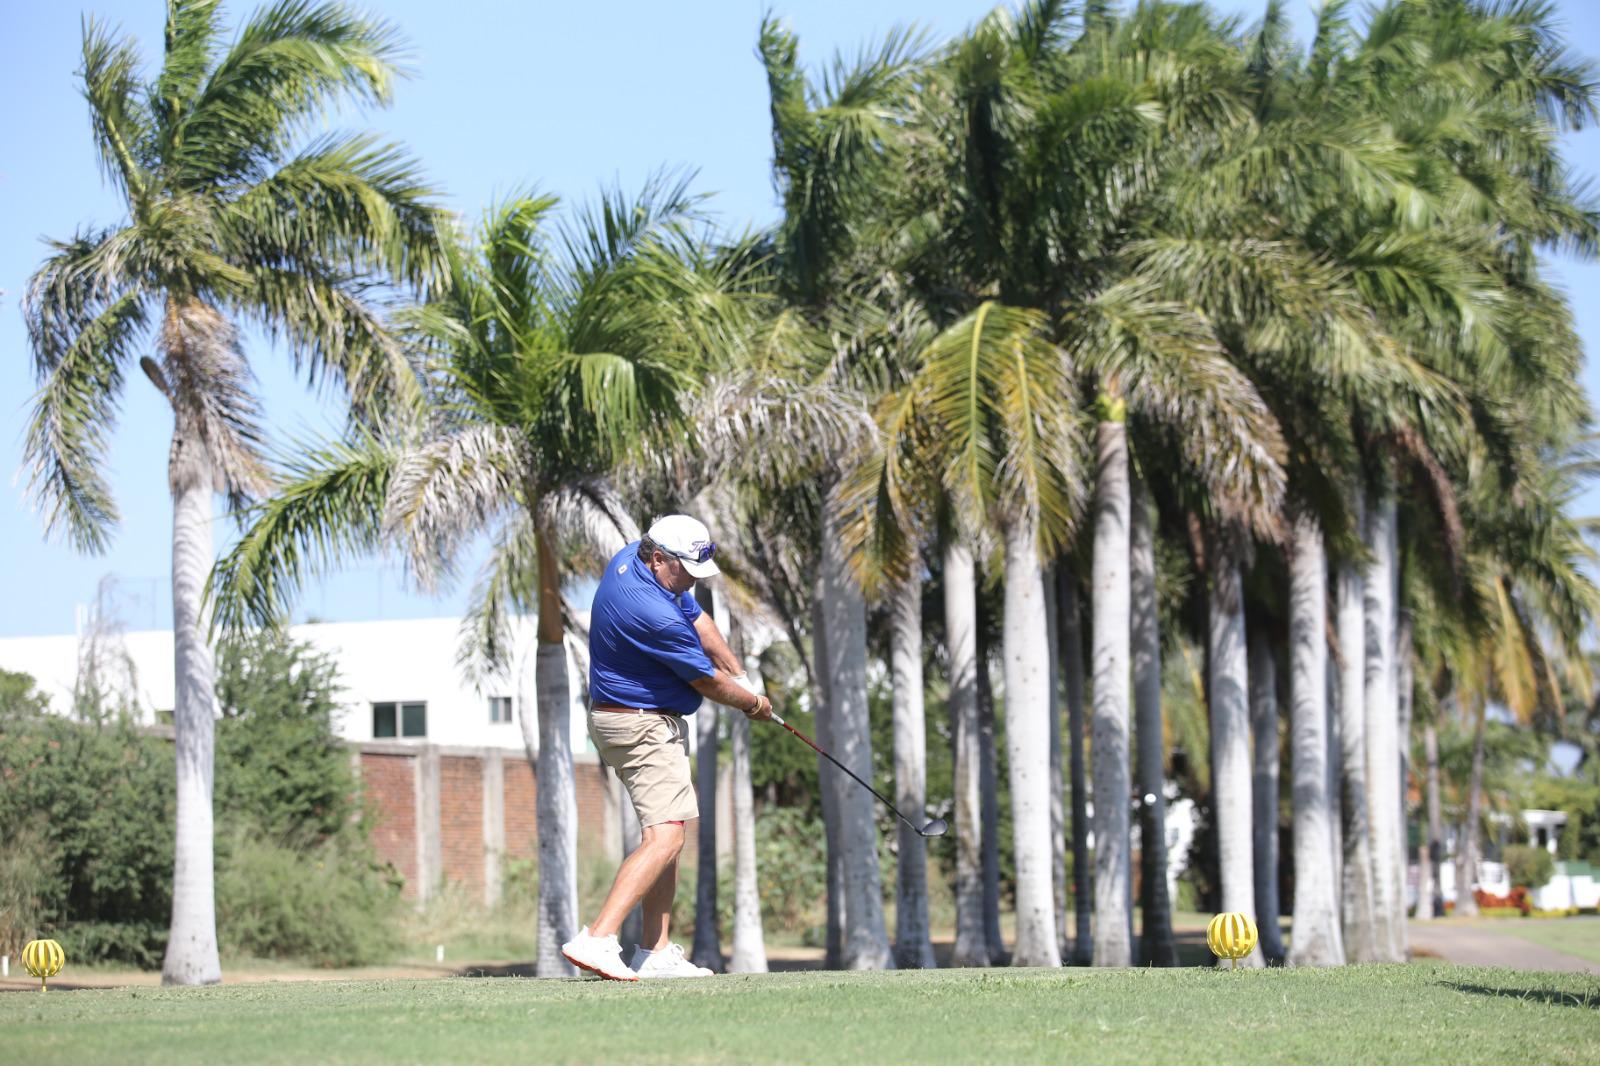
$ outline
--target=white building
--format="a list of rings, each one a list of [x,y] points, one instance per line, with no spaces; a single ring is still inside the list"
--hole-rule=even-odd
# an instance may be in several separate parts
[[[523,739],[515,714],[525,701],[534,708],[534,620],[524,619],[514,626],[514,666],[510,677],[475,686],[465,679],[456,661],[460,622],[456,617],[413,620],[305,624],[291,627],[291,636],[330,655],[337,665],[342,692],[335,727],[342,739],[354,742],[378,740],[467,748],[495,747],[522,750]],[[130,668],[121,683],[130,688],[135,712],[144,724],[170,723],[174,701],[174,650],[171,630],[143,630],[108,637]],[[0,668],[31,674],[58,712],[71,708],[82,648],[79,635],[0,638]],[[570,728],[575,752],[590,751],[583,699],[587,671],[569,638],[568,663],[572,691]]]

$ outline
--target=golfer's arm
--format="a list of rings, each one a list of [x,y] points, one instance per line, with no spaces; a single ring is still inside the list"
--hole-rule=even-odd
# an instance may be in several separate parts
[[[724,670],[718,667],[712,676],[689,682],[703,697],[748,714],[765,702],[761,697],[754,695],[733,681]]]
[[[709,613],[702,612],[695,622],[694,626],[703,648],[715,667],[729,676],[737,676],[745,673],[744,668],[727,643]]]

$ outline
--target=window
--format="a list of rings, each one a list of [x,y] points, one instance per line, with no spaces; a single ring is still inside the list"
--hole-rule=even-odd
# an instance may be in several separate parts
[[[488,696],[490,723],[508,723],[512,721],[512,698],[507,696]]]
[[[391,703],[373,703],[373,738],[380,739],[402,737],[426,737],[426,702]]]

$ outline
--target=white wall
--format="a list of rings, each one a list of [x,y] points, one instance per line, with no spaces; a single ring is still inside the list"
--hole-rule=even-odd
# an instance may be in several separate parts
[[[479,690],[465,681],[456,663],[460,619],[431,619],[299,625],[291,628],[292,636],[330,654],[338,665],[342,708],[334,724],[341,737],[355,741],[372,739],[373,702],[427,702],[427,738],[393,738],[398,742],[430,743],[449,746],[523,748],[518,722],[490,723],[488,696],[512,696],[515,710],[534,709],[534,620],[524,619],[514,627],[514,676],[486,684]],[[32,674],[58,713],[70,710],[77,669],[78,637],[62,636],[0,639],[0,668]],[[171,631],[133,631],[119,637],[133,665],[134,700],[141,722],[152,724],[174,705],[173,643]],[[585,681],[569,649],[573,748],[579,752],[593,750],[587,735],[583,697]]]

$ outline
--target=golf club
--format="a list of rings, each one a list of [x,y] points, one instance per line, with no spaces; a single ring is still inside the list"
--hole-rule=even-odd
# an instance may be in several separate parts
[[[870,792],[903,822],[924,838],[941,837],[949,830],[945,819],[933,819],[920,828],[908,818],[874,788],[855,774],[836,758],[824,750],[805,734],[791,726],[774,712],[770,719],[784,728],[831,762]]]

